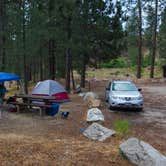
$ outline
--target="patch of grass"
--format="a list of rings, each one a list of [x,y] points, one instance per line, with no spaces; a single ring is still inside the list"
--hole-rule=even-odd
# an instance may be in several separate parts
[[[95,71],[87,70],[87,78],[91,78],[94,77],[98,79],[105,78],[111,79],[110,78],[112,77],[116,77],[117,79],[117,77],[122,79],[126,79],[126,73],[127,74],[128,74],[130,78],[127,78],[128,79],[136,78],[137,68],[138,67],[133,65],[132,67],[128,68],[119,68],[103,69],[95,69]],[[143,68],[142,69],[142,79],[149,79],[150,71],[150,65],[149,67]],[[154,77],[157,78],[162,78],[162,68],[160,67],[155,66]]]
[[[129,132],[131,125],[129,122],[130,121],[124,120],[118,120],[114,122],[114,126],[116,131],[119,136],[124,136],[129,133]]]

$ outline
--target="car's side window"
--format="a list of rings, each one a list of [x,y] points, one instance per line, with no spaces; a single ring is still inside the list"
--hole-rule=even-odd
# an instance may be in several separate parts
[[[107,90],[111,90],[111,83],[110,81],[106,88]]]
[[[112,84],[112,89],[114,92],[115,88],[115,84]]]

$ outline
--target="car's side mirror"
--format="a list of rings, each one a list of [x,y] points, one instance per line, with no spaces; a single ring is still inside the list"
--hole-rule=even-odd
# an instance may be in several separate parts
[[[110,90],[110,87],[106,87],[106,90]]]
[[[138,91],[142,91],[142,89],[140,88],[138,88]]]

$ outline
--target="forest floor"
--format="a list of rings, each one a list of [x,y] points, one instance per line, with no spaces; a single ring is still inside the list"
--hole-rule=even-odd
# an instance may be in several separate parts
[[[166,138],[166,83],[147,82],[139,83],[141,82],[136,83],[138,87],[142,88],[142,92],[145,102],[143,111],[139,112],[135,111],[109,111],[104,100],[104,90],[109,81],[104,80],[95,82],[95,89],[93,86],[91,90],[98,94],[102,102],[102,106],[100,108],[105,116],[105,122],[101,125],[114,130],[114,122],[117,120],[128,120],[131,124],[130,132],[125,136],[119,137],[121,136],[116,135],[102,142],[94,141],[84,137],[80,129],[88,127],[90,125],[86,121],[86,116],[88,108],[82,98],[75,94],[70,94],[71,102],[60,105],[60,111],[69,111],[70,113],[68,119],[62,119],[60,115],[56,115],[55,117],[44,116],[40,117],[38,112],[28,112],[23,111],[20,113],[13,113],[6,111],[3,112],[2,120],[0,118],[0,162],[2,166],[27,166],[31,165],[50,166],[61,166],[63,165],[68,166],[72,165],[87,166],[99,166],[103,165],[120,166],[128,166],[132,165],[119,153],[119,145],[128,138],[133,137],[139,138],[149,143],[156,148],[163,154],[166,155],[166,146],[165,142]]]

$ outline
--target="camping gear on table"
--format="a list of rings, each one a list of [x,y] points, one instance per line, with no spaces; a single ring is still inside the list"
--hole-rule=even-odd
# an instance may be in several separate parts
[[[6,101],[7,104],[11,102],[16,102],[16,98],[14,96],[10,96]]]
[[[13,105],[10,105],[9,110],[9,112],[17,112],[17,108]]]
[[[69,101],[69,99],[68,95],[66,91],[62,85],[56,81],[52,80],[47,80],[39,82],[38,82],[32,91],[32,95],[50,96],[55,96],[55,101],[57,102],[61,102],[59,103]]]

